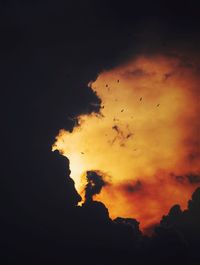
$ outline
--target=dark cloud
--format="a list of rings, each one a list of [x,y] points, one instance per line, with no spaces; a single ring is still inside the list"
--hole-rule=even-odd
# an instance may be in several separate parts
[[[132,183],[124,184],[122,188],[124,188],[122,189],[126,191],[124,192],[130,193],[134,193],[140,191],[142,188],[142,182],[139,180],[134,183]]]
[[[183,183],[186,182],[187,179],[183,176],[175,176],[175,178],[179,183]]]
[[[100,174],[94,171],[87,171],[86,180],[87,178],[87,183],[85,189],[85,202],[88,203],[92,201],[93,200],[93,196],[100,193],[103,187],[106,186],[107,183],[106,182]]]
[[[188,179],[191,184],[196,184],[200,183],[200,175],[192,174],[191,174],[187,176]]]
[[[200,175],[195,173],[191,173],[186,175],[181,176],[183,175],[179,175],[177,176],[172,174],[172,177],[176,179],[175,180],[182,184],[188,184],[188,183],[192,185],[196,185],[196,184],[200,183]]]

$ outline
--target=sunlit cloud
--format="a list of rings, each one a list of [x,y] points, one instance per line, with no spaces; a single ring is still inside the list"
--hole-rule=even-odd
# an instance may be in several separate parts
[[[61,130],[52,149],[57,149],[70,160],[71,175],[75,182],[77,190],[81,193],[84,183],[84,173],[89,170],[100,170],[106,176],[110,184],[105,186],[101,193],[96,195],[96,199],[101,200],[108,208],[112,219],[118,216],[138,218],[143,229],[159,221],[163,214],[167,213],[172,204],[179,203],[184,208],[191,193],[198,184],[197,180],[194,184],[189,181],[188,175],[193,174],[198,175],[200,171],[199,162],[200,153],[199,146],[199,92],[200,79],[198,75],[198,70],[196,66],[188,63],[178,56],[164,56],[158,55],[149,57],[141,56],[111,70],[100,73],[97,79],[89,85],[101,100],[101,107],[100,112],[87,115],[82,115],[78,117],[79,126],[74,127],[72,132]]]

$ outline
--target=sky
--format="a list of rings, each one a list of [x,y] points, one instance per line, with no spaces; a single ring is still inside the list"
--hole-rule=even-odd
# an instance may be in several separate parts
[[[36,245],[41,246],[37,251],[47,257],[54,252],[49,250],[54,236],[60,243],[59,247],[54,246],[55,256],[65,258],[62,251],[65,234],[71,239],[65,244],[79,248],[78,242],[91,246],[90,236],[84,234],[82,242],[78,236],[84,229],[88,221],[82,217],[82,210],[74,215],[73,211],[65,215],[63,211],[78,200],[81,205],[84,201],[84,193],[79,186],[82,175],[89,170],[99,170],[107,183],[94,198],[106,205],[111,218],[126,217],[140,219],[142,230],[152,224],[159,222],[163,214],[167,214],[173,204],[179,203],[184,209],[198,183],[199,169],[197,162],[199,158],[198,120],[199,80],[199,68],[198,61],[200,49],[198,4],[192,1],[185,3],[178,1],[164,1],[158,3],[125,1],[121,4],[114,1],[11,1],[0,2],[0,19],[1,41],[0,45],[1,93],[1,188],[1,220],[4,256],[11,264],[24,252],[29,258]],[[55,158],[52,148],[56,143],[60,150],[69,159],[71,173],[68,185],[64,186],[69,169],[64,157]],[[107,216],[102,204],[96,204],[101,216]],[[149,203],[149,212],[142,208]],[[49,242],[42,251],[42,242]],[[75,187],[83,198],[81,202]],[[81,225],[77,220],[82,220]]]

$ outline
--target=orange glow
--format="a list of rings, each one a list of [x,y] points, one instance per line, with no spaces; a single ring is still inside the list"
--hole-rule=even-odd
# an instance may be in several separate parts
[[[178,203],[184,208],[192,192],[199,183],[190,183],[187,177],[179,177],[189,174],[199,174],[200,170],[199,164],[199,109],[199,95],[200,79],[195,65],[191,65],[179,57],[157,55],[149,57],[139,56],[139,57],[111,70],[100,73],[96,81],[88,85],[93,89],[102,102],[100,113],[93,113],[89,115],[82,115],[78,117],[80,125],[74,128],[73,133],[61,130],[52,149],[57,149],[70,159],[71,176],[75,181],[76,189],[81,192],[84,173],[88,170],[100,170],[106,175],[110,183],[95,198],[102,201],[108,208],[112,219],[118,216],[135,218],[140,221],[142,230],[158,222],[164,213],[165,215],[173,204]]]

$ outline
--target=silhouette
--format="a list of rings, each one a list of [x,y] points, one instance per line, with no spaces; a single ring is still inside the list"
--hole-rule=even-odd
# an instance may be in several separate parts
[[[103,179],[103,177],[96,172],[94,171],[87,171],[86,180],[87,178],[87,183],[85,189],[85,203],[89,203],[92,202],[94,194],[95,195],[100,193],[102,188],[106,185],[106,183]]]

